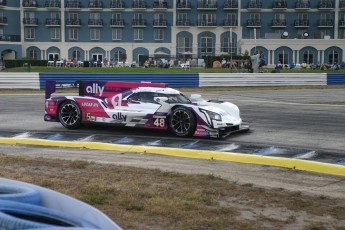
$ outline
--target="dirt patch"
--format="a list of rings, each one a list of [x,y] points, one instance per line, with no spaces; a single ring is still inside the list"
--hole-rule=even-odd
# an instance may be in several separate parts
[[[36,184],[67,194],[90,204],[101,210],[117,223],[125,229],[344,229],[345,223],[345,215],[344,178],[269,167],[254,166],[221,162],[175,158],[146,154],[107,152],[69,149],[45,148],[36,149],[24,146],[8,146],[0,145],[0,176]]]

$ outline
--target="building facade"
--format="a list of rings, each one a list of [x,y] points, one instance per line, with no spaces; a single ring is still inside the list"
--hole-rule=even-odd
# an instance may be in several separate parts
[[[76,59],[83,61],[110,59],[143,65],[147,58],[163,58],[180,60],[190,58],[197,60],[209,55],[254,53],[259,52],[263,54],[268,64],[274,64],[279,61],[284,64],[295,63],[342,63],[345,46],[345,0],[207,0],[51,0],[0,0],[0,51],[3,59],[14,59],[29,58],[45,60],[62,59]]]

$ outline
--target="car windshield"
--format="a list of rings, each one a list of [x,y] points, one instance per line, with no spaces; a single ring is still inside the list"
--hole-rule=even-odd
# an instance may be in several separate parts
[[[187,97],[182,94],[166,94],[161,96],[165,97],[169,98],[168,99],[167,103],[179,103],[188,104],[192,102],[187,98]]]

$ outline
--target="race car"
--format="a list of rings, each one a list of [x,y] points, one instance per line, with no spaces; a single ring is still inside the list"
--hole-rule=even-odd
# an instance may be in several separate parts
[[[59,122],[68,129],[77,129],[84,123],[102,123],[115,124],[121,126],[128,126],[154,129],[169,130],[177,136],[182,137],[192,136],[203,137],[223,138],[234,132],[248,130],[249,126],[244,124],[240,116],[240,111],[237,105],[228,102],[202,99],[200,94],[192,94],[190,99],[177,90],[169,87],[163,83],[139,82],[92,81],[79,81],[73,84],[79,87],[79,95],[71,96],[65,96],[51,97],[56,90],[57,86],[63,87],[70,86],[65,84],[58,84],[54,81],[46,81],[45,110],[44,120]]]

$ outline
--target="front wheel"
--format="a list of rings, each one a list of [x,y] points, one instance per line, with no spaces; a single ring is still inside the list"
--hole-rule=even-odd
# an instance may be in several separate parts
[[[63,102],[59,109],[59,119],[61,124],[65,127],[69,129],[76,129],[80,127],[81,125],[81,111],[77,103],[73,101],[68,100],[68,101]]]
[[[195,131],[196,124],[196,120],[194,115],[193,112],[186,108],[182,107],[177,107],[179,108],[174,109],[169,119],[169,125],[172,132],[177,136],[184,137],[193,135]]]

